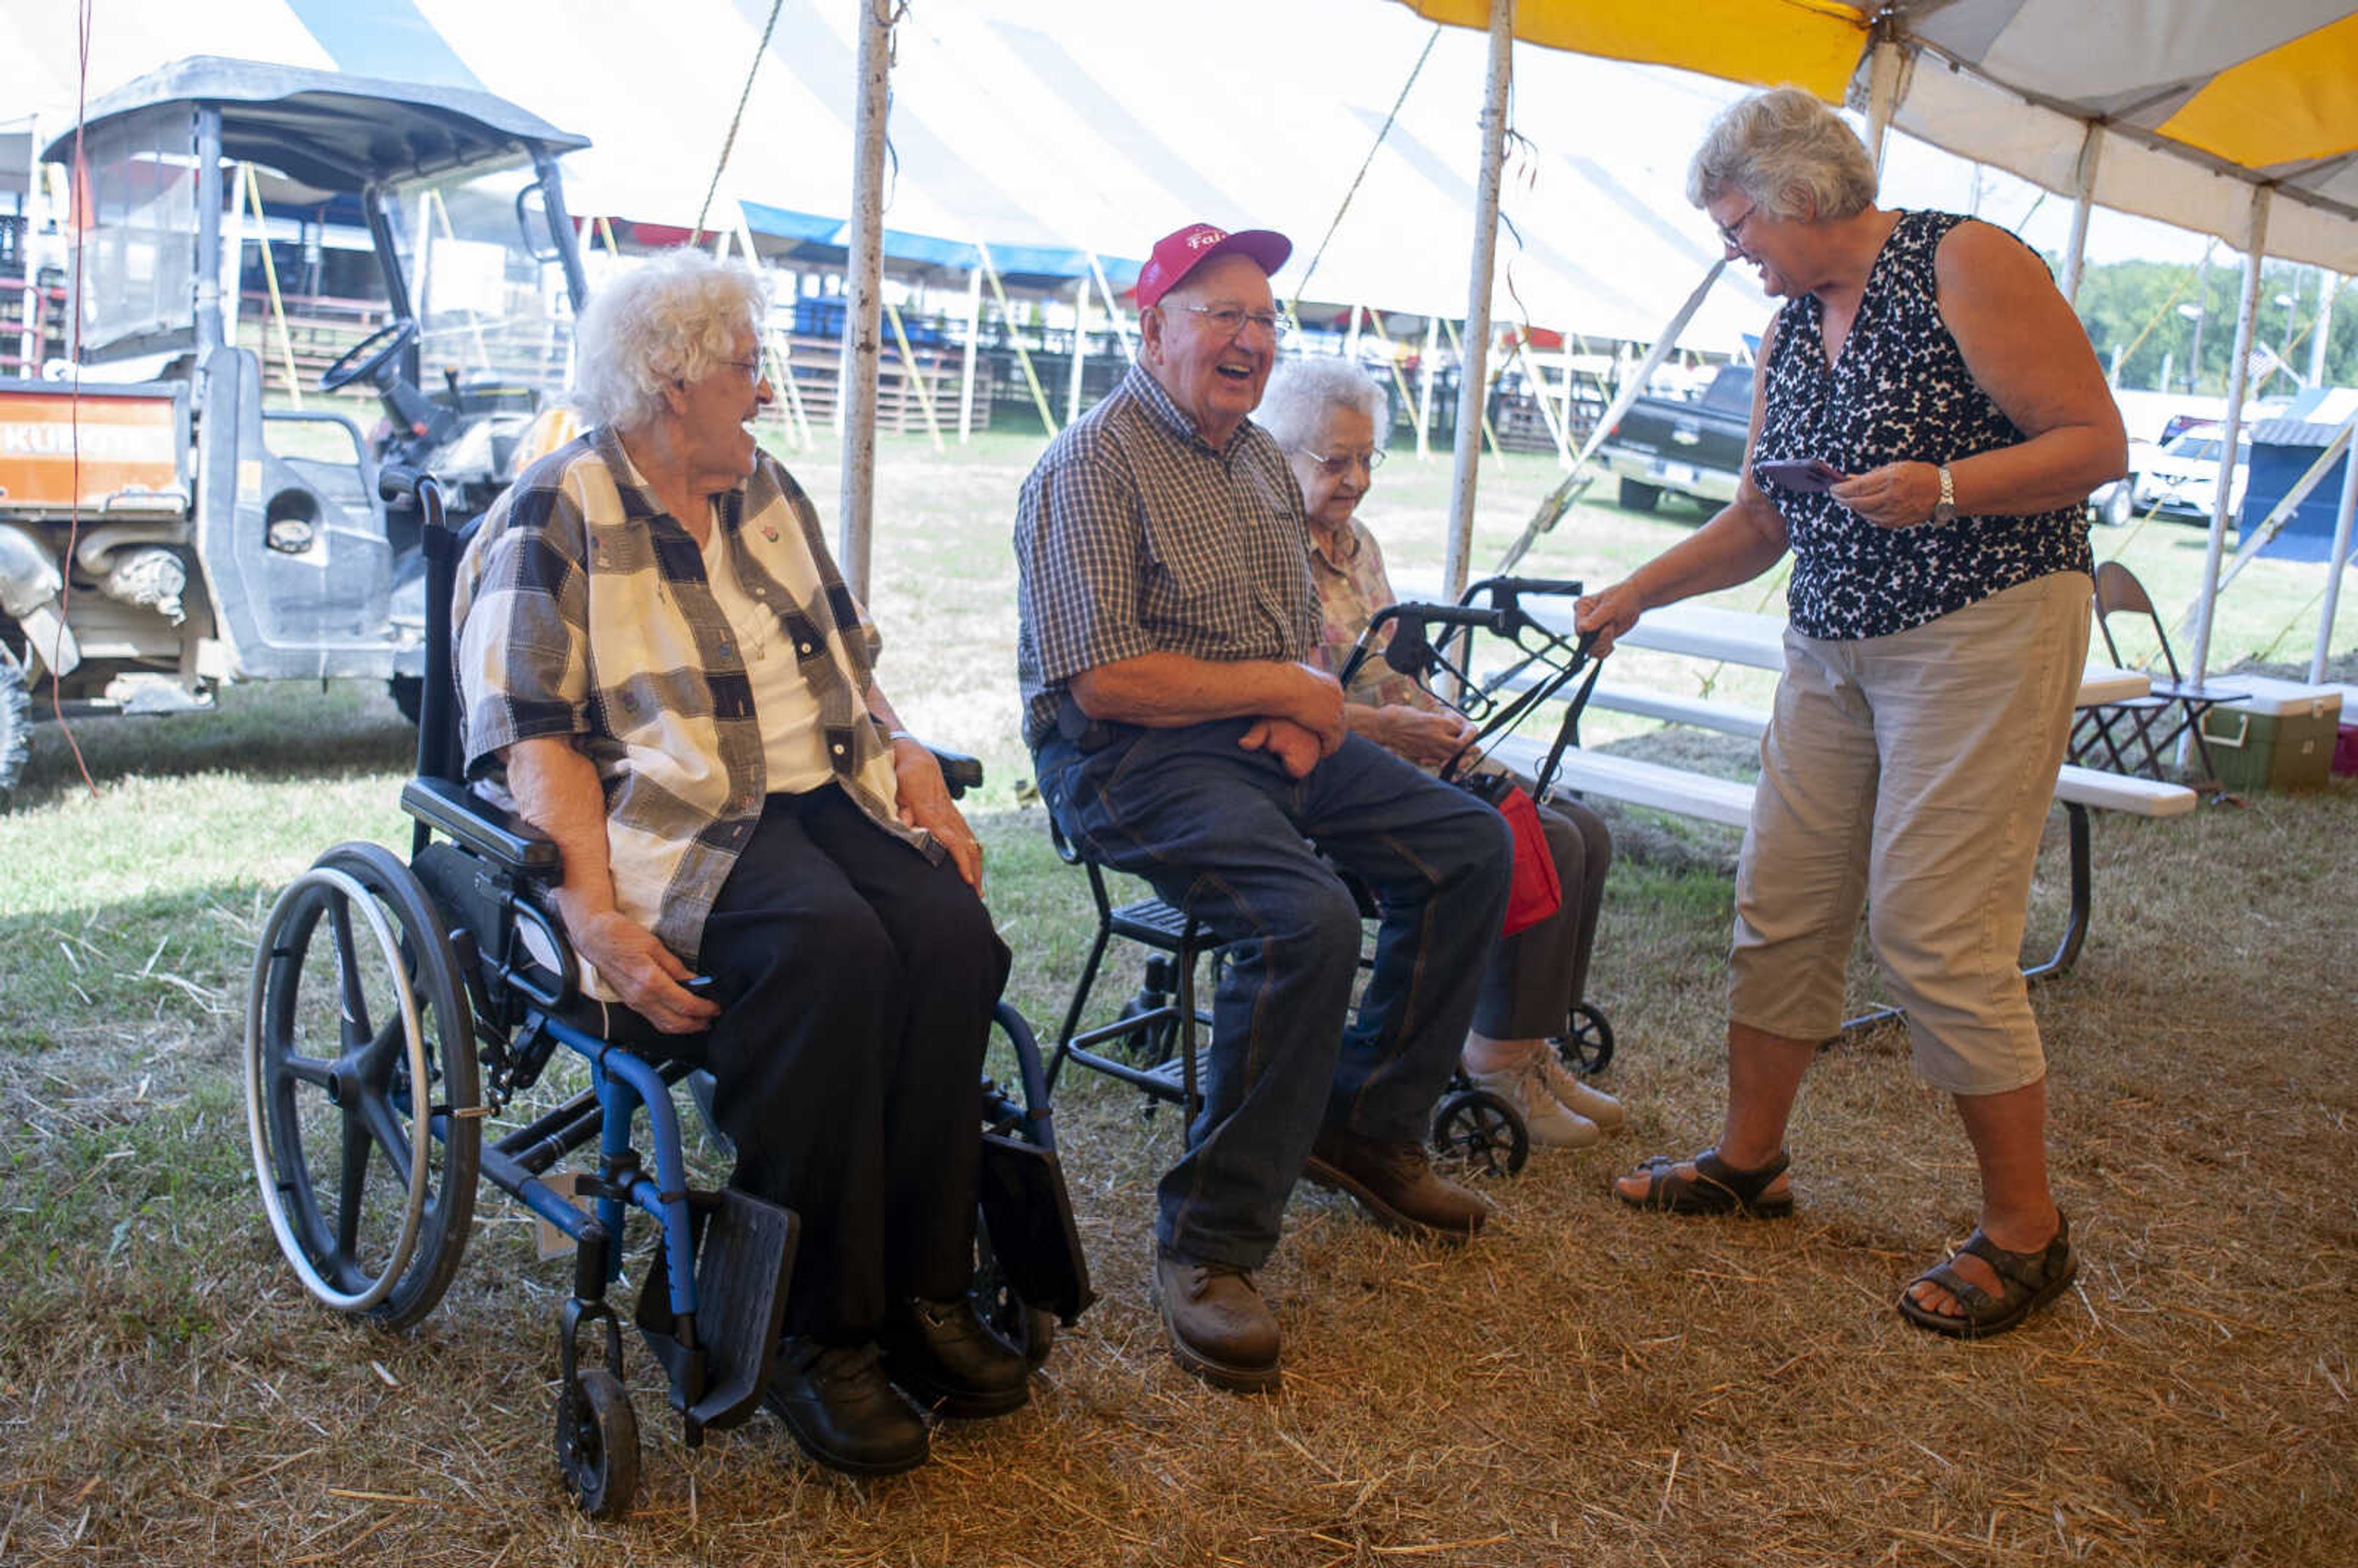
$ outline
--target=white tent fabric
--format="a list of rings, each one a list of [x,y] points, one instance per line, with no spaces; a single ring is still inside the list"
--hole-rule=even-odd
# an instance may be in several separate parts
[[[898,33],[888,228],[950,240],[1074,247],[1109,257],[1140,257],[1155,236],[1195,217],[1284,229],[1300,247],[1281,290],[1297,282],[1433,28],[1407,12],[1345,0],[1204,0],[1148,30],[1093,0],[918,0]],[[208,52],[384,74],[391,59],[507,97],[595,144],[567,161],[573,209],[684,226],[693,222],[770,8],[768,0],[401,0],[362,10],[322,0],[96,0],[92,95],[182,54]],[[1715,253],[1707,224],[1682,200],[1682,162],[1703,122],[1736,90],[1682,73],[1531,51],[1515,110],[1520,134],[1498,279],[1500,319],[1606,338],[1650,339]],[[1415,315],[1462,313],[1482,40],[1445,29],[1317,270],[1314,297]],[[720,194],[824,216],[849,214],[854,7],[823,0],[784,0]],[[13,5],[0,23],[6,79],[19,101],[70,121],[75,62],[71,7]],[[1725,287],[1685,338],[1689,346],[1732,350],[1766,320],[1768,308],[1748,287]]]

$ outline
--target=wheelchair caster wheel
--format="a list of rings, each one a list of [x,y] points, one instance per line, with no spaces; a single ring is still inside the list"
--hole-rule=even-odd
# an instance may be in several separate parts
[[[258,942],[248,995],[243,1071],[251,1151],[264,1207],[282,1251],[311,1294],[331,1308],[392,1328],[424,1318],[447,1289],[468,1240],[478,1173],[481,1120],[471,1017],[441,917],[414,873],[387,849],[356,842],[328,850],[276,900]]]
[[[1517,1109],[1505,1099],[1484,1089],[1468,1089],[1447,1096],[1434,1111],[1431,1141],[1441,1163],[1458,1173],[1485,1178],[1519,1173],[1527,1162],[1530,1148],[1529,1131]]]
[[[1594,1005],[1585,1001],[1573,1006],[1567,1033],[1554,1042],[1560,1061],[1567,1070],[1583,1078],[1601,1072],[1611,1063],[1615,1047],[1614,1035],[1608,1018]]]
[[[1141,1026],[1121,1038],[1133,1063],[1141,1066],[1154,1066],[1169,1061],[1177,1051],[1178,1027],[1176,1019],[1166,1017]],[[1170,1004],[1169,996],[1143,992],[1124,1001],[1116,1021],[1126,1023]]]
[[[1054,1314],[1031,1305],[1016,1291],[991,1247],[987,1219],[978,1217],[978,1264],[968,1291],[979,1319],[1022,1354],[1034,1369],[1044,1364],[1052,1349],[1057,1325]]]
[[[611,1371],[595,1368],[583,1371],[558,1393],[556,1414],[556,1455],[567,1489],[585,1515],[599,1519],[614,1519],[625,1515],[637,1492],[640,1450],[635,1416],[624,1386]]]

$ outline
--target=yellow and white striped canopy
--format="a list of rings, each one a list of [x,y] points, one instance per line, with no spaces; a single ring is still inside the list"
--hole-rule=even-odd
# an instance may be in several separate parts
[[[2071,194],[2091,125],[2103,128],[2093,197],[2100,204],[2247,243],[2254,190],[2274,190],[2265,247],[2270,254],[2358,273],[2358,8],[2343,0],[1892,0],[1882,5],[1812,0],[1519,0],[1517,36],[1532,43],[1627,60],[1670,65],[1744,82],[1800,84],[1831,102],[1863,102],[1875,13],[1904,59],[1895,124],[1925,141]],[[1398,0],[1437,22],[1487,27],[1490,0]]]

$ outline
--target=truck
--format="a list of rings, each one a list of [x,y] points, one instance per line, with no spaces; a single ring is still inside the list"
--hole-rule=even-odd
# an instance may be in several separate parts
[[[1598,449],[1598,460],[1618,479],[1618,503],[1624,509],[1652,513],[1665,493],[1686,495],[1714,508],[1734,499],[1747,447],[1754,370],[1748,363],[1718,366],[1700,395],[1690,400],[1650,394],[1635,400]]]
[[[557,160],[589,144],[491,94],[200,56],[164,68],[108,94],[45,157],[72,165],[77,358],[39,379],[0,378],[0,803],[13,787],[35,716],[184,712],[209,708],[225,683],[337,677],[384,681],[415,719],[425,616],[421,519],[413,496],[381,498],[379,468],[435,475],[460,521],[486,510],[525,460],[560,441],[566,422],[552,406],[570,362],[572,321],[587,288]],[[383,320],[318,374],[317,391],[365,390],[371,402],[265,400],[261,356],[237,342],[233,321],[248,222],[268,240],[304,224],[371,258]]]

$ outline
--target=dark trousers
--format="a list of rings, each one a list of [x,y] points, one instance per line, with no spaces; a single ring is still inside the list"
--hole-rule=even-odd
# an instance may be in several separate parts
[[[1487,971],[1473,1027],[1496,1040],[1545,1039],[1566,1033],[1572,1008],[1584,999],[1611,857],[1610,833],[1603,819],[1585,806],[1561,799],[1537,811],[1561,884],[1563,903],[1557,914],[1499,942]]]
[[[1258,1268],[1274,1248],[1284,1202],[1321,1126],[1379,1140],[1419,1139],[1464,1041],[1486,960],[1503,917],[1511,862],[1511,834],[1497,811],[1355,736],[1304,780],[1293,781],[1269,754],[1238,748],[1244,719],[1174,729],[1106,726],[1094,751],[1053,734],[1035,756],[1043,793],[1068,838],[1100,862],[1145,878],[1164,901],[1195,915],[1229,951],[1217,997],[1203,1108],[1189,1130],[1189,1150],[1159,1184],[1158,1240],[1194,1259]],[[1356,1019],[1346,1022],[1362,933],[1355,899],[1319,851],[1366,881],[1383,904],[1375,963]]]
[[[739,1151],[734,1185],[797,1212],[804,1226],[786,1305],[785,1332],[852,1346],[871,1340],[895,1298],[955,1299],[970,1282],[980,1130],[979,1073],[992,1011],[1008,974],[1010,957],[979,901],[946,860],[937,865],[881,828],[833,784],[806,795],[769,796],[756,831],[719,893],[706,925],[698,967],[713,976],[723,1015],[693,1055],[715,1074],[717,1120]]]

